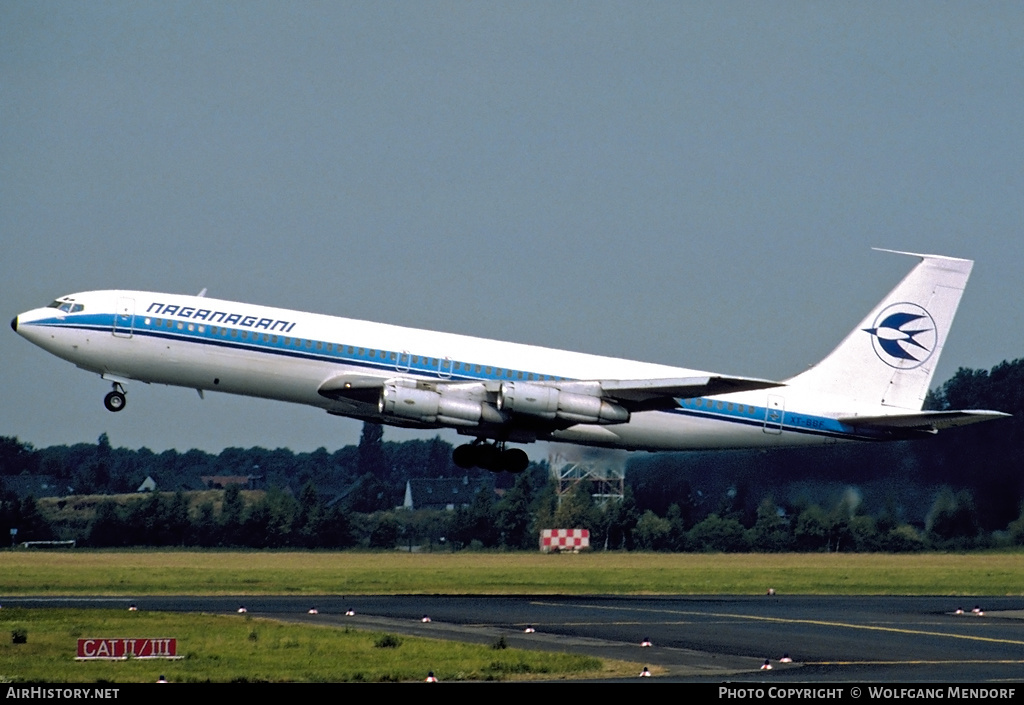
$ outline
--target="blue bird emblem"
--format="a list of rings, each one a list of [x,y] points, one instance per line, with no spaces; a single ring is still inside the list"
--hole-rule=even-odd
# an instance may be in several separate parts
[[[894,367],[908,368],[918,366],[930,357],[934,349],[936,338],[936,330],[934,321],[928,312],[917,304],[903,303],[888,307],[878,316],[874,327],[862,329],[873,337],[876,352],[882,361]],[[902,309],[893,311],[894,308]]]

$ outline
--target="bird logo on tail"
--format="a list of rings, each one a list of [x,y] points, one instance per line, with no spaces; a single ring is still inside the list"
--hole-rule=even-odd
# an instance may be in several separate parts
[[[923,364],[932,356],[937,340],[937,332],[934,320],[927,310],[917,304],[909,303],[898,303],[887,307],[875,318],[874,327],[862,329],[871,335],[875,352],[884,363],[892,367],[902,369],[912,369]]]

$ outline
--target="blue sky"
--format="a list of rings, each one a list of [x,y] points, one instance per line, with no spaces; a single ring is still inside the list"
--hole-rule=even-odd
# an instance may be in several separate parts
[[[977,262],[935,379],[945,381],[960,367],[986,368],[1024,354],[1019,270],[1024,259],[1024,5],[1017,3],[869,2],[682,3],[416,2],[7,2],[0,7],[0,302],[7,317],[79,290],[125,288],[194,293],[206,287],[212,296],[758,377],[782,378],[822,358],[914,263],[907,258],[873,252],[871,246],[967,257]],[[133,384],[126,412],[112,416],[101,405],[109,384],[43,352],[7,330],[0,338],[0,432],[41,446],[94,440],[105,431],[115,446],[218,450],[231,445],[331,449],[357,441],[360,425],[310,408]]]

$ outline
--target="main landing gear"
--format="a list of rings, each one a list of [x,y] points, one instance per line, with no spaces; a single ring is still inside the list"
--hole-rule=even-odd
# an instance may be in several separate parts
[[[109,392],[104,398],[104,405],[109,412],[120,412],[126,405],[126,396],[123,388],[120,383],[113,382],[113,391]]]
[[[513,473],[523,472],[529,466],[529,459],[525,451],[515,448],[506,450],[503,442],[491,444],[478,440],[473,443],[459,446],[453,451],[453,462],[459,467],[465,469],[477,467],[494,472],[507,471]]]

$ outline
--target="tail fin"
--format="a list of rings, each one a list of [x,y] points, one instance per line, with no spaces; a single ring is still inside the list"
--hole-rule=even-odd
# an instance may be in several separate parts
[[[845,397],[858,404],[883,405],[899,410],[921,410],[941,352],[973,265],[973,261],[932,255],[897,252],[918,257],[922,260],[825,359],[807,371],[788,380],[787,384]]]

